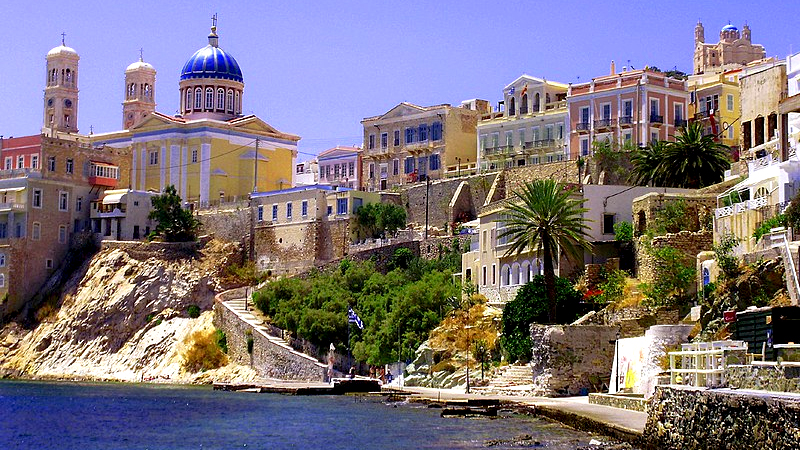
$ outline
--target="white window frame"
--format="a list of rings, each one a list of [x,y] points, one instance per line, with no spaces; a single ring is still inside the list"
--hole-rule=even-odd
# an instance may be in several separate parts
[[[41,209],[42,208],[43,200],[43,193],[42,189],[35,188],[32,192],[32,207],[35,208]],[[37,199],[37,195],[38,197],[38,202]]]
[[[58,210],[63,212],[64,211],[68,211],[69,199],[69,192],[65,191],[59,191],[59,197]]]
[[[38,162],[39,158],[38,155],[32,155],[31,158],[31,168],[33,169],[37,169],[38,167]]]
[[[64,244],[66,243],[67,239],[67,229],[65,225],[60,225],[59,228],[59,232],[58,239],[59,243]]]
[[[6,254],[4,253],[0,253],[0,267],[5,267],[6,265]]]
[[[733,111],[735,102],[734,95],[732,94],[728,94],[727,93],[726,100],[727,111]]]

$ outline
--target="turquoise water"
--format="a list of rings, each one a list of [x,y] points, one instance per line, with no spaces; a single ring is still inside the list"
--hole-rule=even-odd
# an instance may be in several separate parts
[[[0,381],[0,449],[358,449],[458,449],[485,448],[491,440],[509,440],[521,435],[529,435],[541,444],[533,448],[570,449],[586,445],[592,436],[539,419],[525,416],[505,416],[497,419],[479,418],[440,418],[440,410],[417,405],[383,403],[378,397],[328,396],[308,397],[214,391],[207,387],[118,384],[55,383]],[[518,448],[506,443],[490,448]]]

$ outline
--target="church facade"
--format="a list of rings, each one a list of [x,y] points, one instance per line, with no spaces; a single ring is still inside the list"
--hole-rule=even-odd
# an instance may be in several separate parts
[[[123,131],[92,135],[92,143],[98,148],[128,149],[131,155],[130,173],[125,175],[132,190],[162,191],[167,185],[174,185],[184,201],[199,207],[247,199],[251,192],[282,189],[293,185],[293,170],[299,136],[279,131],[254,115],[242,115],[244,91],[244,76],[235,58],[220,48],[216,26],[212,26],[207,45],[196,52],[185,63],[179,78],[180,113],[172,116],[156,112],[156,71],[151,65],[141,60],[130,65],[125,72],[125,100],[123,104]]]
[[[735,26],[728,24],[721,29],[718,43],[706,43],[703,24],[699,20],[695,27],[693,70],[693,74],[717,73],[739,68],[751,62],[765,58],[765,50],[763,46],[752,43],[750,28],[746,23],[741,32]]]

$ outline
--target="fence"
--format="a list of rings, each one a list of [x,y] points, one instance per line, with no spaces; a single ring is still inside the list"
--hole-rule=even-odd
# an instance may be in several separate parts
[[[719,387],[725,384],[724,372],[727,364],[745,364],[747,357],[747,344],[743,341],[715,341],[698,343],[682,344],[681,351],[669,352],[670,368],[670,383],[689,385],[697,387]]]

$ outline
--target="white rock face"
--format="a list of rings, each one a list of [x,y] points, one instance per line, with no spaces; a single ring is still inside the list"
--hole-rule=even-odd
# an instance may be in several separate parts
[[[77,274],[67,283],[57,312],[45,319],[34,330],[25,330],[15,324],[6,327],[0,334],[0,369],[27,377],[93,379],[97,380],[190,382],[200,378],[207,380],[209,373],[198,375],[185,373],[182,369],[184,340],[194,331],[211,328],[213,299],[216,292],[220,291],[219,275],[226,266],[232,249],[212,242],[194,256],[189,258],[161,253],[143,259],[141,251],[131,252],[120,249],[102,250],[89,262],[85,271]],[[233,368],[226,371],[242,379],[252,379],[255,375],[244,369]],[[191,319],[186,312],[190,305],[197,305],[203,312],[199,318]]]

